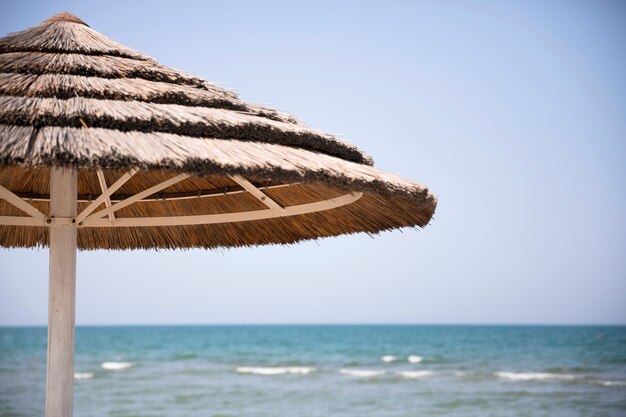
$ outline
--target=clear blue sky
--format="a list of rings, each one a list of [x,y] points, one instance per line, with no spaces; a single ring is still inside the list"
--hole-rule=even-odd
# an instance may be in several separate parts
[[[62,10],[72,12],[101,32],[162,62],[238,91],[243,99],[291,112],[312,127],[341,135],[373,155],[378,167],[427,184],[440,199],[434,222],[424,230],[385,233],[377,237],[349,236],[286,247],[269,247],[220,251],[82,252],[78,255],[77,324],[192,323],[626,323],[626,3],[620,1],[418,2],[317,1],[313,2],[177,2],[165,1],[33,2],[23,0],[0,3],[0,34],[27,28]],[[0,250],[0,324],[43,324],[47,321],[48,250]]]

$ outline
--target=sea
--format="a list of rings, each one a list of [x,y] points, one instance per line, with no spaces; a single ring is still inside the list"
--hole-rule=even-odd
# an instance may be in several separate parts
[[[245,416],[337,417],[481,416],[626,416],[626,327],[570,326],[318,325],[226,325],[222,326],[159,326],[77,327],[76,334],[74,416],[157,417],[226,417]],[[0,327],[0,417],[44,416],[47,336],[45,327]]]

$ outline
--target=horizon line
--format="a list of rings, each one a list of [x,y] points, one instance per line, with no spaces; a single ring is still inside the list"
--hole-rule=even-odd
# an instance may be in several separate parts
[[[259,323],[251,322],[249,323],[124,323],[120,324],[110,323],[88,323],[76,324],[76,327],[185,327],[202,326],[206,327],[251,326],[261,327],[280,326],[360,326],[422,326],[426,327],[445,326],[484,327],[492,326],[527,327],[626,327],[626,323],[503,323],[487,323],[464,323],[460,322],[436,323],[397,323],[391,322],[371,323],[365,322],[325,323],[321,322],[295,323],[282,322],[272,323]],[[0,324],[0,328],[47,328],[48,324]]]

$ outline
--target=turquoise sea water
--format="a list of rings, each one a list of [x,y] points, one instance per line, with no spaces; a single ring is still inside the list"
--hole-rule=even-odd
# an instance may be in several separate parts
[[[76,335],[75,416],[390,416],[626,416],[626,327],[478,326],[148,326],[142,327],[78,327]],[[47,335],[45,328],[0,328],[0,416],[43,416]]]

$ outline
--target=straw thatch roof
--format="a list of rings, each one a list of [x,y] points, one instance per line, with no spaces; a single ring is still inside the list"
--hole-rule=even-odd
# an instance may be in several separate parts
[[[192,175],[116,211],[110,226],[97,223],[78,229],[78,247],[84,249],[221,247],[294,242],[305,239],[359,232],[374,233],[391,228],[425,226],[433,215],[437,201],[426,187],[374,168],[372,160],[356,147],[325,133],[310,129],[286,114],[241,101],[234,93],[163,65],[98,33],[76,17],[66,13],[54,16],[37,26],[0,39],[0,184],[45,214],[49,212],[49,171],[54,165],[78,168],[78,212],[85,208],[103,192],[102,180],[110,186],[132,168],[139,170],[109,197],[112,205],[182,173]],[[147,226],[124,225],[124,219],[258,212],[269,207],[265,195],[280,209],[343,198],[351,194],[351,203],[334,208],[281,216],[217,222]],[[27,247],[46,245],[49,237],[46,225],[4,225],[0,225],[0,247]],[[5,200],[0,200],[0,216],[27,216],[22,210]],[[110,205],[103,203],[93,213]],[[254,189],[245,188],[247,179]]]

